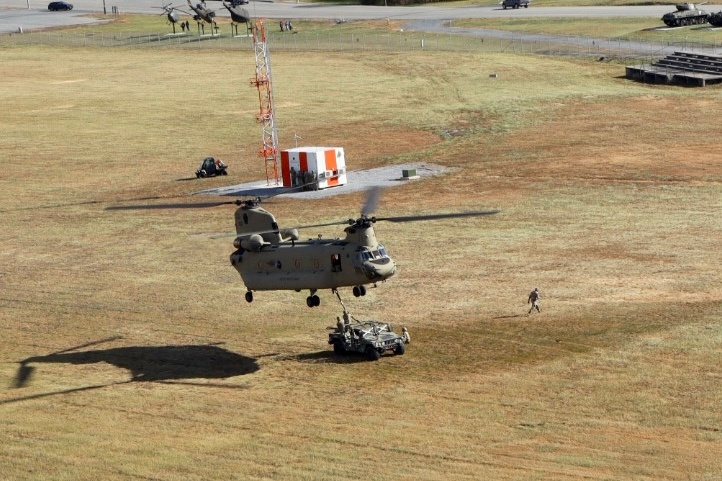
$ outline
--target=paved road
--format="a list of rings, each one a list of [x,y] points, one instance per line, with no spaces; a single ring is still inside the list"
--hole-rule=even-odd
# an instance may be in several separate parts
[[[475,18],[542,17],[610,17],[615,16],[659,18],[674,8],[669,5],[661,5],[614,7],[533,7],[516,10],[503,10],[499,5],[454,7],[440,5],[403,7],[386,7],[280,2],[253,2],[247,7],[253,17],[271,18],[372,20],[385,19],[424,21]],[[47,12],[47,0],[0,0],[0,33],[17,32],[20,27],[25,31],[58,26],[92,23],[97,21],[92,15],[112,12],[112,7],[116,7],[120,13],[159,13],[160,0],[69,0],[76,7],[70,12]],[[217,14],[224,17],[229,15],[220,3],[208,0],[209,7],[218,6]],[[706,4],[707,11],[717,11],[721,9]]]

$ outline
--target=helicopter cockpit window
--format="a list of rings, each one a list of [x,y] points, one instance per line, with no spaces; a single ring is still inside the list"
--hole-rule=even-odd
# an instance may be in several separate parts
[[[358,250],[355,257],[357,262],[363,262],[376,259],[383,259],[388,258],[387,251],[383,245],[379,244],[378,249],[372,251],[365,248]]]

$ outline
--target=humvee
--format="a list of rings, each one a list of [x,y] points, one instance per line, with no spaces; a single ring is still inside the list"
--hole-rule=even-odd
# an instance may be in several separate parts
[[[341,326],[329,334],[328,343],[332,345],[335,354],[340,355],[348,353],[362,353],[370,360],[378,360],[384,352],[391,351],[397,355],[403,355],[405,351],[405,344],[402,336],[393,332],[392,326],[387,323],[372,321],[358,322]]]

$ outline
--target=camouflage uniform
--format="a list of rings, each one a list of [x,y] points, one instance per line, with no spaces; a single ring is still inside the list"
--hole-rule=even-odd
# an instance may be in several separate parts
[[[531,313],[535,308],[540,314],[540,304],[539,306],[540,293],[538,288],[535,288],[529,295],[528,300],[528,304],[530,303],[531,304],[531,308],[529,309],[528,314],[532,314]]]

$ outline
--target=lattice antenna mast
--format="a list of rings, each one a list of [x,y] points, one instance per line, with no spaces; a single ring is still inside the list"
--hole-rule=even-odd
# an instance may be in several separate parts
[[[253,29],[253,37],[256,66],[256,77],[250,81],[258,90],[260,109],[257,119],[262,127],[262,147],[259,152],[260,156],[264,159],[268,186],[272,179],[277,186],[279,183],[278,160],[278,145],[277,132],[273,102],[272,80],[270,58],[263,19],[259,19]]]

